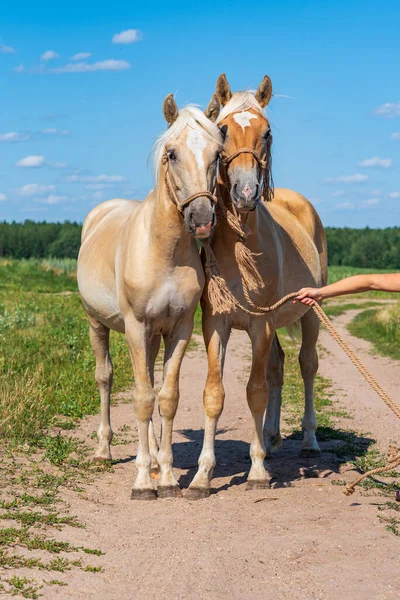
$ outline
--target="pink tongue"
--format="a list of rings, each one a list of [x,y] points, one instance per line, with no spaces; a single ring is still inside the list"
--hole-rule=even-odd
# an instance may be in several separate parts
[[[205,233],[209,231],[211,228],[212,223],[211,221],[205,226],[200,226],[196,228],[196,232],[197,234],[201,233]]]

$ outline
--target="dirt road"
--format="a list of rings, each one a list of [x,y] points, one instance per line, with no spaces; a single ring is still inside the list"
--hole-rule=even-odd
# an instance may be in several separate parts
[[[91,561],[104,567],[104,573],[68,572],[58,578],[68,581],[69,587],[48,586],[43,591],[45,599],[126,600],[143,598],[162,600],[267,599],[388,599],[400,598],[399,538],[387,531],[379,520],[377,506],[388,500],[376,494],[365,496],[358,491],[351,497],[344,496],[342,487],[331,483],[339,478],[352,479],[357,474],[333,453],[334,441],[321,441],[322,455],[320,459],[299,459],[300,440],[285,439],[281,448],[268,463],[273,488],[265,491],[245,491],[245,474],[249,467],[248,444],[251,434],[251,421],[245,398],[245,384],[249,361],[249,348],[245,334],[236,331],[231,339],[225,377],[227,396],[216,447],[218,464],[213,482],[214,492],[209,499],[189,502],[183,498],[145,502],[130,501],[130,491],[134,477],[135,442],[113,446],[114,458],[119,461],[112,472],[101,474],[83,493],[65,492],[73,513],[88,525],[85,530],[67,528],[59,533],[59,539],[102,549],[106,554]],[[400,441],[400,424],[362,379],[327,334],[322,333],[321,373],[333,380],[335,396],[354,414],[354,420],[342,420],[338,425],[357,430],[361,438],[376,438],[382,450],[386,450],[390,437]],[[202,393],[206,370],[205,355],[201,345],[184,360],[181,382],[181,400],[175,424],[174,443],[175,467],[182,487],[186,489],[194,474],[202,440]],[[390,391],[398,397],[398,363],[368,354],[368,343],[350,339],[368,365]],[[125,424],[133,425],[131,404],[122,403],[112,409],[113,429],[118,432]],[[83,422],[80,434],[89,444],[96,445],[90,436],[97,427],[97,418],[91,417]],[[350,312],[335,320],[348,340],[344,326],[354,315]]]

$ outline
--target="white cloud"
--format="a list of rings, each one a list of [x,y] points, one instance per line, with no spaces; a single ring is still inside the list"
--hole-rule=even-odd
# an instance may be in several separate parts
[[[385,103],[381,105],[374,110],[374,114],[381,117],[386,118],[394,118],[400,116],[400,101],[395,103]]]
[[[130,68],[130,63],[125,60],[119,60],[110,59],[93,63],[78,62],[76,63],[69,63],[61,67],[49,69],[49,73],[59,74],[60,73],[82,73],[98,71],[118,71],[125,70]]]
[[[390,138],[396,140],[400,140],[400,132],[396,132],[391,134]]]
[[[46,135],[65,136],[69,136],[70,134],[70,132],[69,131],[65,129],[63,130],[59,130],[55,128],[46,128],[41,131],[42,134]]]
[[[1,193],[0,194],[0,201],[5,201],[7,200],[7,196],[5,194]]]
[[[49,166],[56,169],[64,169],[68,167],[68,164],[64,162],[54,162],[56,163],[51,163]]]
[[[85,189],[90,190],[103,190],[108,189],[113,187],[115,185],[112,183],[94,183],[90,184],[85,185]]]
[[[32,155],[24,158],[17,162],[16,166],[19,167],[36,168],[41,167],[45,165],[45,160],[44,156]]]
[[[332,195],[334,197],[340,197],[344,195],[346,195],[347,192],[344,190],[337,190],[339,191],[335,191]]]
[[[397,199],[400,198],[400,192],[390,192],[388,195],[389,197],[393,199]]]
[[[370,198],[366,200],[361,202],[360,205],[362,207],[366,207],[375,206],[379,204],[380,202],[381,201],[377,198]]]
[[[20,72],[24,72],[26,70],[23,64],[22,64],[18,65],[18,66],[14,68],[14,71],[18,73]]]
[[[32,202],[47,204],[51,205],[58,204],[65,201],[69,200],[69,196],[65,196],[50,194],[49,196],[41,198],[35,198]]]
[[[85,60],[91,57],[92,55],[92,53],[88,52],[79,52],[81,53],[77,53],[70,58],[70,60],[76,61],[80,61]]]
[[[66,178],[66,181],[71,182],[96,183],[118,183],[127,181],[127,178],[119,175],[106,175],[102,174],[97,176],[89,176],[71,175]]]
[[[56,191],[56,186],[52,185],[43,185],[35,183],[30,184],[23,185],[19,190],[19,195],[27,197],[44,194],[48,194]]]
[[[0,134],[0,142],[16,142],[25,141],[31,138],[29,134],[14,132],[8,132],[10,133]]]
[[[60,56],[58,53],[52,50],[48,50],[41,55],[41,59],[44,61],[54,60]]]
[[[357,163],[358,168],[359,167],[370,168],[387,168],[391,167],[393,163],[392,159],[388,158],[382,158],[375,156],[364,160]]]
[[[336,208],[339,209],[345,209],[349,210],[354,209],[354,204],[350,202],[344,202],[342,203],[336,204]]]
[[[129,29],[114,35],[112,39],[112,44],[131,44],[140,41],[143,37],[142,31],[135,29]]]
[[[336,177],[331,177],[324,179],[324,183],[360,183],[364,182],[368,180],[368,176],[367,175],[356,173],[358,174],[350,175],[344,175]]]
[[[13,47],[9,46],[3,44],[1,40],[0,41],[0,53],[9,54],[13,54],[17,52]]]
[[[370,192],[369,193],[370,196],[375,196],[373,197],[380,196],[381,196],[381,190],[379,189],[375,189]]]

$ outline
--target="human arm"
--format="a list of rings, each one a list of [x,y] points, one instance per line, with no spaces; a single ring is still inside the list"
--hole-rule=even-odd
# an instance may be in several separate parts
[[[320,301],[327,298],[348,294],[375,290],[391,292],[400,292],[400,273],[395,273],[391,274],[372,274],[358,275],[343,279],[329,285],[319,288],[302,288],[293,302],[299,301],[310,306],[313,302],[313,300]]]

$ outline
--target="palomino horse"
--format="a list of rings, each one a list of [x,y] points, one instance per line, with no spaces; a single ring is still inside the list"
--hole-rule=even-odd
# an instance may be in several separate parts
[[[237,300],[251,311],[256,312],[255,305],[263,307],[270,306],[285,295],[306,286],[318,286],[326,282],[327,264],[326,242],[322,224],[312,205],[300,194],[283,188],[272,191],[270,167],[271,131],[264,109],[273,94],[270,78],[265,77],[254,96],[250,91],[232,94],[226,78],[222,74],[217,83],[217,96],[223,106],[217,122],[224,137],[224,148],[218,183],[219,203],[218,222],[211,244],[221,276]],[[203,447],[199,460],[199,469],[190,486],[191,497],[206,497],[210,492],[210,482],[215,464],[214,443],[217,422],[224,405],[223,371],[226,348],[232,328],[246,330],[252,343],[252,366],[247,388],[247,400],[254,422],[254,435],[250,446],[251,468],[248,477],[248,488],[268,487],[264,459],[266,452],[263,437],[263,418],[267,406],[267,413],[264,429],[267,452],[280,444],[280,413],[284,355],[275,332],[277,328],[291,325],[301,319],[302,343],[299,359],[305,390],[305,409],[302,425],[304,433],[303,453],[318,453],[319,449],[315,435],[316,427],[313,397],[313,382],[318,366],[316,347],[319,330],[319,321],[315,314],[300,304],[286,303],[276,311],[256,316],[231,307],[227,314],[214,314],[209,298],[210,286],[208,282],[202,297],[204,339],[208,354],[208,375],[204,392],[205,430]],[[254,268],[245,286],[246,273],[239,269],[239,255],[245,251],[254,253],[250,258]],[[241,233],[232,229],[230,222],[236,218]],[[260,202],[262,197],[270,202]]]
[[[111,329],[125,334],[131,356],[135,380],[134,408],[138,426],[139,439],[136,463],[138,472],[132,491],[132,499],[151,499],[157,496],[150,474],[151,462],[160,466],[160,475],[157,492],[159,497],[180,495],[179,487],[172,470],[172,429],[179,398],[179,374],[182,359],[192,333],[194,313],[204,286],[204,274],[195,238],[201,239],[209,236],[214,226],[216,171],[222,139],[219,129],[208,117],[216,119],[220,104],[214,95],[205,115],[196,107],[186,107],[179,112],[172,95],[165,99],[163,109],[169,128],[156,142],[155,153],[156,186],[143,202],[115,199],[101,204],[89,213],[84,223],[78,265],[78,285],[90,326],[90,339],[96,359],[96,377],[101,399],[101,420],[98,432],[99,444],[95,460],[111,460],[110,446],[112,435],[110,420],[110,399],[113,371],[109,350],[109,334]],[[161,443],[158,451],[151,420],[155,402],[154,383],[154,366],[162,335],[165,345],[163,384],[158,396],[162,427]]]

